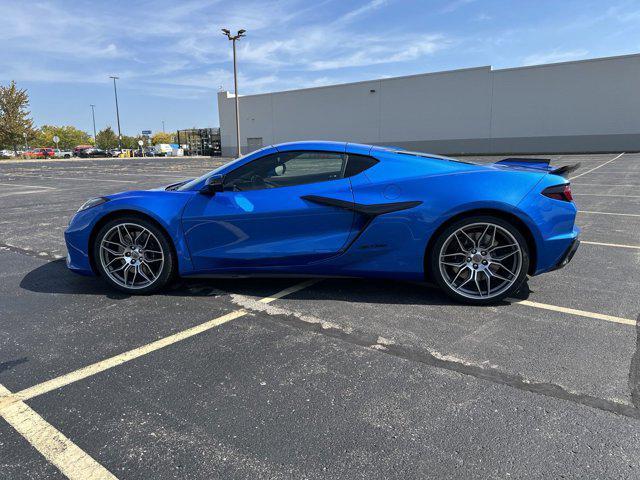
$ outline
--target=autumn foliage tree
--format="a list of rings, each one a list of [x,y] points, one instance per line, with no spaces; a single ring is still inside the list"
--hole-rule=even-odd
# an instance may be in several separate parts
[[[32,137],[33,133],[33,121],[30,117],[29,104],[29,97],[26,90],[17,88],[15,81],[12,81],[9,86],[4,86],[0,85],[0,144],[13,149],[17,153],[18,145],[22,144],[26,138]]]
[[[168,144],[173,143],[173,138],[172,134],[163,132],[157,132],[152,135],[151,140],[153,145],[162,144]]]
[[[51,147],[55,146],[53,139],[54,135],[58,137],[59,141],[58,145],[60,149],[71,149],[79,145],[84,145],[93,143],[92,139],[87,133],[72,126],[60,126],[44,125],[35,133],[35,145],[42,147]]]

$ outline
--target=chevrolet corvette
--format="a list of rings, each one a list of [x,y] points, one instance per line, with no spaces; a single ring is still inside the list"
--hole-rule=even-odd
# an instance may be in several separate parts
[[[575,225],[576,210],[566,175],[573,167],[551,168],[549,160],[509,158],[488,165],[389,147],[334,142],[295,142],[264,147],[195,179],[152,190],[126,192],[92,198],[82,205],[65,231],[68,268],[77,273],[102,277],[112,287],[135,295],[156,292],[178,276],[321,276],[382,278],[436,283],[453,300],[475,304],[494,303],[516,292],[528,277],[566,266],[579,246],[579,230]]]

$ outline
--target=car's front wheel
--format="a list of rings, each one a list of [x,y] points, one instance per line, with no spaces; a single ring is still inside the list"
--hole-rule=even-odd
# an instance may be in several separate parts
[[[515,226],[501,218],[490,216],[475,216],[465,218],[450,225],[440,234],[435,243],[430,260],[430,266],[434,279],[447,295],[458,301],[474,304],[486,304],[496,302],[508,296],[517,290],[525,279],[529,268],[529,253],[526,240]]]
[[[134,294],[147,294],[157,291],[166,285],[173,276],[176,270],[176,261],[168,236],[153,223],[143,217],[127,216],[109,221],[101,228],[95,238],[93,249],[95,263],[102,278],[109,284],[119,290]]]

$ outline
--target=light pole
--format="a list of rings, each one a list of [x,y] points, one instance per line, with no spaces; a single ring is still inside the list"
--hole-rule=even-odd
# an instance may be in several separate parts
[[[165,132],[165,122],[166,121],[162,120],[162,130],[164,134]]]
[[[97,141],[97,138],[95,120],[95,109],[94,111],[95,106],[96,105],[92,104],[90,106],[92,110],[93,127],[94,135],[94,145]]]
[[[116,80],[120,78],[116,76],[109,76],[111,77],[108,77],[113,79],[116,110],[117,117],[118,137],[118,147],[120,151],[122,148],[121,141],[122,137],[121,134],[120,121],[119,114],[118,99],[117,95]]]
[[[246,30],[242,29],[238,31],[236,35],[233,37],[228,29],[222,29],[223,34],[227,36],[230,41],[232,41],[233,49],[234,82],[235,104],[236,126],[237,152],[237,157],[241,156],[240,124],[239,107],[239,102],[237,78],[236,46],[236,41],[245,35]]]

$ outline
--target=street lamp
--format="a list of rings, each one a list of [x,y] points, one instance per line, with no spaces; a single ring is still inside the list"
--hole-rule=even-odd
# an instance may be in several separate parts
[[[118,137],[118,147],[120,151],[122,149],[121,140],[122,139],[120,125],[120,124],[118,101],[116,84],[116,80],[120,78],[116,76],[109,76],[109,78],[113,79],[116,110],[117,117]]]
[[[237,149],[237,157],[241,157],[240,125],[239,108],[239,101],[237,79],[236,45],[236,41],[245,35],[246,30],[243,29],[239,30],[235,36],[232,36],[228,29],[222,29],[223,34],[226,35],[229,40],[232,41],[233,49],[234,82],[235,102],[236,127]]]
[[[95,106],[96,105],[92,104],[90,106],[92,110],[93,127],[94,135],[94,145],[97,141],[96,127],[95,120],[95,109],[94,111]]]

